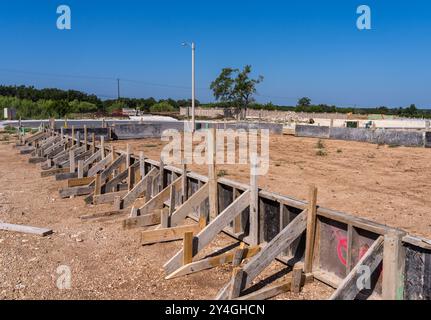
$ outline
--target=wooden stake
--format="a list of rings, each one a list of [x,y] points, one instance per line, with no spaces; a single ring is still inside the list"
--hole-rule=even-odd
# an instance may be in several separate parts
[[[209,183],[209,215],[211,220],[215,219],[218,214],[218,188],[216,168],[215,160],[216,162],[215,151],[216,146],[215,137],[215,128],[211,128],[208,132],[208,149],[207,147],[208,155],[208,160],[209,164],[208,167],[209,173],[208,171]]]
[[[130,144],[127,144],[126,151],[126,168],[129,168],[130,166],[130,162],[131,158],[130,160],[131,154],[131,148]]]
[[[304,271],[306,274],[312,272],[313,262],[314,246],[316,229],[316,225],[317,201],[317,189],[315,185],[311,185],[309,188],[309,198],[307,219],[306,236],[306,243],[305,256]]]
[[[231,300],[235,298],[239,297],[242,289],[243,276],[244,274],[242,269],[238,267],[234,269],[232,279],[232,284],[229,290],[229,299]]]
[[[164,208],[162,209],[161,210],[161,228],[169,228],[170,226],[169,220],[170,216],[170,213],[168,208]]]
[[[185,265],[191,263],[193,260],[193,241],[194,235],[193,237],[193,232],[187,232],[184,234],[183,251],[183,265]]]
[[[176,193],[176,189],[174,185],[172,183],[170,190],[170,198],[169,203],[170,207],[169,210],[169,214],[172,214],[175,210]]]
[[[145,195],[145,201],[147,202],[151,200],[152,196],[153,178],[152,176],[149,176],[147,182],[146,190]]]
[[[84,172],[83,173],[84,169],[84,160],[79,160],[78,163],[78,178],[83,178]]]
[[[96,151],[96,139],[94,131],[92,134],[92,148],[91,146],[92,150],[91,148],[93,155]]]
[[[159,180],[159,192],[163,190],[164,188],[164,164],[162,156],[160,159],[160,164],[159,173],[160,171]]]
[[[88,150],[88,134],[87,127],[88,126],[84,125],[84,141],[85,149]]]
[[[81,146],[81,142],[80,131],[77,131],[76,133],[76,137],[77,143],[76,143],[79,148]]]
[[[302,275],[302,271],[303,271],[301,266],[294,266],[292,273],[292,278],[291,291],[296,294],[300,293],[301,289]]]
[[[144,153],[142,150],[139,154],[139,159],[140,163],[139,166],[140,170],[138,171],[140,171],[140,175],[141,179],[146,175],[145,170],[145,160]]]
[[[100,141],[101,149],[100,147],[101,153],[101,155],[102,161],[105,157],[105,149],[104,136],[102,136],[100,137]]]
[[[75,155],[74,150],[70,150],[69,153],[69,163],[70,173],[74,173],[75,171]]]
[[[76,127],[72,126],[72,146],[76,145],[75,144],[75,128]]]
[[[250,244],[255,245],[259,244],[259,227],[258,204],[258,187],[257,164],[257,158],[255,155],[251,158],[250,175],[250,187],[251,195],[250,193],[249,222],[249,230]]]
[[[185,162],[185,160],[183,160],[182,169],[182,203],[184,203],[188,198],[188,191],[187,174],[187,166]]]
[[[382,296],[384,300],[403,300],[404,288],[405,250],[402,244],[402,238],[404,237],[405,233],[397,231],[389,231],[384,237],[383,265]]]
[[[95,195],[100,195],[101,193],[101,176],[98,172],[96,175],[95,182],[94,196]]]

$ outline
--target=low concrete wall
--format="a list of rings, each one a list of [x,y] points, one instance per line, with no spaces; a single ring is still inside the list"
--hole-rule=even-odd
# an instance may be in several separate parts
[[[184,122],[147,122],[149,123],[118,124],[112,127],[112,135],[113,139],[125,140],[126,139],[155,138],[161,138],[163,131],[171,129],[177,130],[181,132],[184,131]],[[226,123],[226,129],[241,129],[245,130],[256,129],[267,129],[272,134],[283,134],[283,127],[281,124],[265,123],[256,123],[240,122],[238,123]],[[196,125],[197,129],[215,128],[222,129],[225,127],[225,123],[197,122]]]
[[[175,129],[179,131],[184,131],[184,122],[161,122],[157,123],[153,122],[154,123],[144,123],[124,124],[116,125],[112,127],[112,134],[114,139],[124,140],[129,139],[154,138],[161,138],[163,131],[170,129]]]
[[[266,110],[252,109],[248,108],[246,116],[248,118],[252,118],[265,120],[270,121],[281,121],[285,122],[290,121],[305,121],[311,119],[343,119],[347,120],[348,118],[347,114],[337,113],[313,113],[301,112],[274,110]],[[233,108],[207,108],[197,107],[195,110],[195,115],[198,117],[217,118],[220,117],[236,117],[237,111]],[[187,108],[181,106],[180,111],[180,115],[185,116],[187,115]]]
[[[400,131],[380,129],[366,129],[326,127],[307,126],[303,125],[297,125],[296,128],[295,135],[301,137],[306,137],[327,138],[339,140],[358,141],[379,144],[420,147],[431,147],[431,132],[417,131]]]
[[[268,130],[272,134],[282,134],[283,132],[283,125],[281,124],[269,123],[263,123],[243,122],[239,122],[237,123],[226,123],[226,129],[232,129],[237,130],[242,129],[247,131],[248,130]],[[224,123],[210,123],[209,122],[208,127],[214,127],[218,129],[224,129],[225,126]],[[203,122],[203,128],[205,127]]]
[[[309,137],[324,138],[328,138],[329,136],[329,127],[323,126],[312,126],[300,125],[296,125],[295,131],[295,135],[301,137]]]
[[[104,136],[105,141],[107,141],[110,139],[110,135],[109,128],[88,128],[87,127],[88,141],[92,141],[92,136],[93,132],[95,135],[95,139],[99,141],[101,136]],[[75,135],[79,132],[81,139],[83,139],[84,135],[84,129],[82,128],[75,128],[74,131],[75,131]],[[72,128],[63,128],[63,134],[71,136],[72,132]],[[62,131],[60,129],[56,129],[57,133],[58,132]]]

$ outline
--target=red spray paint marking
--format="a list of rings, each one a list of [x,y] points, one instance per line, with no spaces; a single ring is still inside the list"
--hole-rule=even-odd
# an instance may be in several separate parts
[[[348,251],[347,244],[347,238],[341,234],[341,230],[334,230],[334,234],[337,240],[337,256],[341,264],[342,264],[347,267],[347,258],[346,260],[347,254],[347,249]],[[363,244],[360,248],[358,253],[359,255],[358,260],[360,260],[365,254],[368,251],[369,247],[367,244]]]
[[[341,262],[345,267],[347,263],[346,259],[347,253],[347,238],[342,235],[340,230],[334,230],[334,233],[337,240],[337,255],[340,262]]]

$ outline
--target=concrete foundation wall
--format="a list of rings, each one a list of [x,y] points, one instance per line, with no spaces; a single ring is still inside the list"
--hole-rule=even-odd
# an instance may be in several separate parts
[[[161,122],[159,123],[145,123],[125,124],[115,125],[112,129],[114,139],[124,140],[129,139],[154,138],[161,138],[163,131],[170,129],[175,129],[179,131],[184,131],[184,124],[181,122]]]
[[[105,141],[109,140],[110,138],[109,128],[88,128],[87,127],[88,141],[92,141],[92,135],[94,132],[96,140],[100,140],[100,136],[104,136]],[[84,129],[82,128],[76,128],[74,129],[75,133],[75,137],[78,132],[80,133],[81,140],[84,136]],[[71,136],[72,132],[72,128],[63,128],[63,134]],[[56,129],[57,133],[58,132],[62,131],[60,129]]]
[[[295,134],[296,136],[303,137],[329,138],[329,127],[323,126],[314,126],[296,125]]]
[[[321,127],[301,125],[297,125],[296,128],[295,135],[301,137],[306,137],[327,138],[339,140],[357,141],[380,144],[420,147],[431,147],[431,132],[415,131],[400,131],[380,129],[373,130],[369,129],[343,128],[337,128]]]
[[[244,122],[241,122],[237,123],[226,123],[226,128],[229,129],[240,130],[238,129],[249,130],[268,130],[272,134],[282,134],[283,132],[283,125],[281,124],[269,123],[260,123]],[[218,129],[224,129],[224,123],[209,123],[208,127],[214,127]],[[203,128],[205,127],[203,123]]]
[[[160,138],[165,130],[173,129],[181,132],[184,131],[184,122],[163,122],[157,123],[153,122],[151,123],[141,123],[116,125],[112,128],[113,138],[121,140],[128,139],[153,138]],[[283,130],[283,126],[281,124],[263,123],[253,123],[226,123],[226,128],[229,129],[241,129],[245,130],[256,129],[267,129],[272,134],[282,134]],[[223,123],[197,122],[197,129],[215,128],[222,129],[224,128],[225,124]]]

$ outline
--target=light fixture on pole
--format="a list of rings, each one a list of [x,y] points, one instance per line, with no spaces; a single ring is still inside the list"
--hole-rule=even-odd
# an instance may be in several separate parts
[[[187,46],[191,47],[192,51],[192,132],[196,131],[195,130],[195,83],[195,52],[196,46],[194,42],[191,43],[191,44],[184,42],[183,41],[182,46]]]

